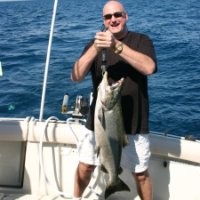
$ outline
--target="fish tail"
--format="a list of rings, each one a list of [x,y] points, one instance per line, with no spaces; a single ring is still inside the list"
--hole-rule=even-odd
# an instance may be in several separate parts
[[[111,195],[112,194],[116,192],[123,191],[130,191],[130,189],[127,185],[127,184],[123,182],[119,177],[116,183],[115,181],[115,184],[113,184],[107,187],[105,191],[105,199]]]

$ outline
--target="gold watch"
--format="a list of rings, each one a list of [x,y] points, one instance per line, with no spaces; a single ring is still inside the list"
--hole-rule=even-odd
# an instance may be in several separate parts
[[[123,50],[123,43],[121,42],[115,46],[114,49],[114,53],[116,54],[120,54]]]

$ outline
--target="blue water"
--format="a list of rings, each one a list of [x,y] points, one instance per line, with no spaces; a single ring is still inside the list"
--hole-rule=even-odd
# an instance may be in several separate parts
[[[200,0],[194,0],[177,1],[171,0],[151,0],[147,1],[141,0],[123,0],[124,4],[128,11],[129,19],[128,25],[129,29],[148,34],[154,42],[158,60],[158,72],[149,78],[150,114],[150,126],[152,131],[164,132],[181,136],[188,135],[193,135],[200,138],[200,28],[199,24],[200,14]],[[32,116],[39,118],[43,78],[53,5],[53,0],[36,0],[34,1],[6,2],[0,2],[0,60],[2,64],[3,71],[3,75],[0,79],[0,117],[21,117]],[[72,83],[69,76],[74,62],[80,54],[84,46],[101,26],[101,9],[105,1],[101,0],[95,1],[89,0],[85,1],[77,0],[70,1],[64,0],[59,0],[49,69],[46,95],[43,119],[53,115],[65,120],[65,116],[60,113],[63,96],[66,92],[70,94],[70,105],[74,100],[77,94],[89,95],[91,88],[90,76],[83,81],[79,84]]]

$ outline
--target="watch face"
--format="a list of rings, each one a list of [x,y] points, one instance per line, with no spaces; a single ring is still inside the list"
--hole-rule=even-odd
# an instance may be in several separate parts
[[[123,49],[123,44],[121,43],[118,47],[117,49],[118,53],[121,53]]]
[[[123,47],[122,46],[121,44],[118,48],[119,51],[121,51]]]
[[[123,44],[121,43],[115,48],[114,52],[117,54],[121,53],[123,49]]]

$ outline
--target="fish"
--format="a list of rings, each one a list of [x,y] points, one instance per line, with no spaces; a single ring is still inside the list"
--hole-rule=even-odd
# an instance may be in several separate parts
[[[96,144],[96,149],[97,155],[100,160],[101,169],[108,174],[108,179],[105,190],[105,198],[106,198],[115,192],[120,191],[130,191],[129,187],[120,179],[119,175],[121,174],[122,170],[120,166],[121,157],[122,149],[128,142],[126,134],[124,129],[122,113],[121,102],[121,91],[124,80],[124,77],[115,82],[110,84],[108,80],[108,72],[106,71],[103,76],[101,83],[99,84],[94,117],[94,129]]]

